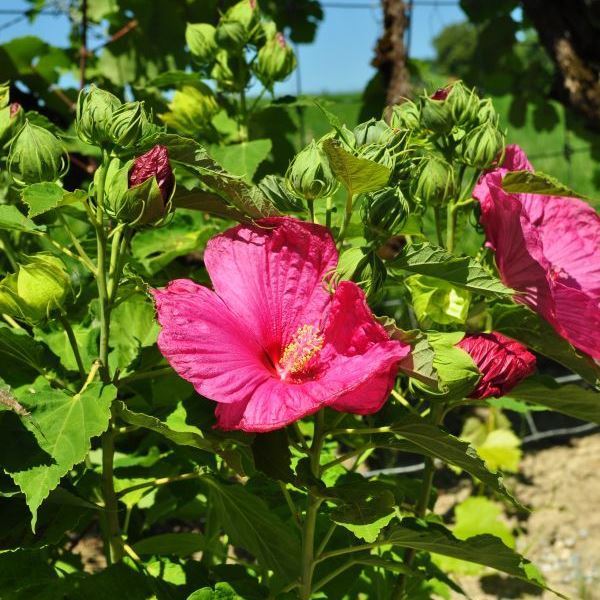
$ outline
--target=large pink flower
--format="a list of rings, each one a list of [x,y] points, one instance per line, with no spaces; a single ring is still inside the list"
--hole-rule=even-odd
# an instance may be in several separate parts
[[[341,282],[332,296],[326,289],[323,276],[336,266],[338,257],[334,241],[324,227],[284,217],[260,220],[256,225],[239,225],[210,240],[203,258],[214,287],[212,291],[189,280],[174,280],[163,290],[154,290],[160,325],[159,348],[176,371],[193,385],[200,394],[218,402],[216,414],[219,428],[261,432],[282,427],[324,407],[360,414],[370,414],[380,409],[392,388],[399,361],[409,353],[409,346],[391,340],[372,315],[358,286],[350,282]]]
[[[543,316],[557,332],[574,346],[596,359],[600,359],[600,246],[600,217],[589,205],[579,199],[531,194],[509,194],[502,189],[502,179],[509,170],[533,170],[524,152],[517,146],[508,146],[503,166],[483,175],[472,193],[480,201],[482,212],[481,221],[486,233],[487,243],[495,252],[497,266],[504,283],[517,291],[516,300],[529,306]]]

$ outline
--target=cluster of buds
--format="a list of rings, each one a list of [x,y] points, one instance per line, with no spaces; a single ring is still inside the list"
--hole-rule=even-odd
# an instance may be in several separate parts
[[[37,322],[49,317],[53,311],[62,309],[71,286],[69,275],[66,267],[62,260],[53,255],[41,253],[30,257],[26,263],[20,266],[18,273],[8,274],[0,283],[0,313],[6,314],[12,317],[30,322]]]

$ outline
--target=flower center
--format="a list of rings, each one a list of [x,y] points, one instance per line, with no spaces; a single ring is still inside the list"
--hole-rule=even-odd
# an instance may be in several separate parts
[[[286,346],[280,359],[277,370],[281,379],[285,379],[289,375],[296,375],[306,370],[313,357],[315,357],[323,346],[323,337],[313,325],[303,325],[295,332],[290,343]]]

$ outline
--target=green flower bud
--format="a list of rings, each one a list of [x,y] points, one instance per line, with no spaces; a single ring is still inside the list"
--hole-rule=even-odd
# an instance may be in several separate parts
[[[120,100],[111,93],[91,85],[88,93],[82,90],[79,94],[77,104],[75,127],[78,137],[83,141],[89,144],[102,145],[106,143],[110,140],[110,130],[114,113],[121,105]]]
[[[379,246],[383,244],[390,238],[397,235],[401,232],[409,213],[408,203],[400,188],[388,187],[366,195],[361,206],[361,213],[365,238]]]
[[[492,101],[489,97],[480,101],[478,110],[477,119],[479,124],[483,124],[488,123],[495,127],[497,127],[499,123],[499,116],[495,109]]]
[[[456,191],[456,185],[454,173],[452,166],[441,157],[433,156],[422,160],[412,184],[411,193],[416,199],[426,205],[432,205],[437,206],[442,204],[455,195]]]
[[[110,141],[117,146],[124,148],[132,148],[139,144],[148,134],[154,127],[150,122],[146,113],[143,102],[128,102],[120,106],[112,115],[112,121],[109,132]]]
[[[18,295],[17,286],[17,274],[10,274],[0,281],[0,314],[6,314],[13,317],[24,319],[28,317],[28,311],[27,307]]]
[[[186,28],[185,39],[190,51],[199,62],[204,64],[212,61],[217,53],[218,47],[215,39],[216,35],[216,28],[207,23],[202,23],[192,24],[188,23]]]
[[[457,82],[452,87],[448,95],[447,100],[450,106],[450,111],[454,121],[458,125],[467,125],[472,123],[477,119],[477,115],[479,108],[480,101],[474,90],[468,90],[461,82]]]
[[[0,146],[3,146],[9,143],[15,135],[22,127],[25,121],[25,112],[19,103],[14,102],[0,110]]]
[[[0,84],[0,108],[4,108],[4,107],[8,106],[10,99],[10,86],[8,81]]]
[[[218,25],[215,38],[218,46],[232,52],[238,51],[248,42],[248,32],[241,23],[233,21],[222,20]]]
[[[424,96],[421,100],[420,122],[423,127],[437,133],[444,134],[449,132],[455,123],[450,108],[450,104],[447,100],[449,92],[445,88],[437,91],[432,97]]]
[[[373,144],[386,144],[393,136],[393,131],[385,121],[372,118],[370,120],[360,124],[353,130],[357,147]]]
[[[339,185],[331,169],[327,155],[314,140],[296,156],[286,172],[286,183],[291,192],[297,196],[307,201],[312,201],[330,196],[334,193]]]
[[[29,259],[28,263],[21,266],[17,275],[17,292],[18,296],[26,308],[26,316],[34,320],[40,320],[46,318],[53,310],[62,308],[70,288],[70,278],[66,267],[62,260],[55,256],[47,254],[37,254]]]
[[[260,16],[258,6],[256,0],[242,0],[229,8],[225,14],[224,19],[242,24],[243,27],[249,31],[259,24]]]
[[[216,32],[216,41],[219,47],[232,51],[237,51],[252,40],[253,36],[257,33],[260,28],[260,18],[257,5],[255,0],[242,0],[230,8],[220,20]]]
[[[391,127],[395,129],[402,129],[415,130],[420,128],[420,112],[418,107],[413,101],[406,101],[401,104],[393,107],[390,123]]]
[[[238,92],[246,88],[250,80],[250,71],[243,57],[236,54],[231,54],[224,50],[220,50],[217,54],[215,64],[211,71],[211,77],[216,80],[220,88],[226,91],[233,92]]]
[[[383,165],[392,170],[394,170],[395,164],[395,158],[387,147],[379,144],[370,144],[360,148],[358,155],[360,158],[364,158]]]
[[[296,58],[292,49],[286,42],[284,36],[278,32],[272,38],[267,41],[265,45],[260,48],[253,69],[258,78],[265,87],[271,88],[274,82],[283,81],[292,73],[296,66]]]
[[[505,147],[505,142],[504,135],[495,126],[488,122],[478,126],[467,133],[461,140],[457,148],[457,153],[461,161],[469,166],[479,169],[485,169],[492,166],[503,152]]]
[[[166,125],[188,135],[197,136],[211,127],[211,119],[221,110],[212,90],[201,82],[194,86],[185,86],[180,90],[176,91],[169,105],[170,112],[158,115]]]
[[[35,183],[55,181],[63,176],[68,168],[68,161],[66,153],[59,139],[51,132],[39,126],[32,124],[26,119],[24,124],[11,143],[8,161],[8,170],[15,183],[22,186]]]

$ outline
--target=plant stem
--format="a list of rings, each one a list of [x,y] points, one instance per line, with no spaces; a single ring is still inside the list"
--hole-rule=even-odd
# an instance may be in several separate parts
[[[440,247],[444,247],[444,242],[442,233],[441,212],[440,207],[436,206],[434,209],[434,215],[436,232],[437,242]]]
[[[4,231],[0,231],[0,242],[8,260],[14,272],[18,272],[19,268],[17,256],[14,250],[8,233]]]
[[[331,196],[328,196],[326,200],[326,210],[325,225],[327,229],[331,229],[331,221],[333,205],[333,200]]]
[[[179,481],[194,479],[201,477],[204,473],[203,471],[193,471],[195,472],[186,473],[175,476],[159,478],[140,483],[124,489],[117,493],[116,498],[120,498],[131,492],[148,487],[158,487]]]
[[[446,243],[446,247],[449,252],[453,252],[455,243],[455,233],[457,221],[457,208],[455,204],[449,203],[447,209],[447,222]]]
[[[314,200],[307,200],[307,204],[310,220],[313,224],[315,221]]]
[[[244,142],[248,140],[248,114],[246,98],[246,94],[244,88],[240,92],[240,108],[239,131],[240,141]]]
[[[63,215],[57,210],[58,217],[65,230],[69,236],[73,245],[77,251],[82,262],[87,266],[90,271],[94,274],[96,273],[96,267],[93,262],[85,251],[81,245],[79,241],[72,231]]]
[[[351,219],[353,208],[353,196],[352,191],[348,190],[343,221],[339,231],[338,240],[338,249],[341,248],[344,239]]]
[[[173,369],[169,366],[165,366],[157,369],[146,371],[137,372],[129,376],[118,381],[119,384],[128,384],[137,381],[159,377],[171,374],[173,373]]]
[[[81,356],[79,349],[78,343],[71,325],[65,315],[59,314],[59,319],[64,329],[68,339],[70,345],[81,377],[84,382],[87,374],[86,373]]]

